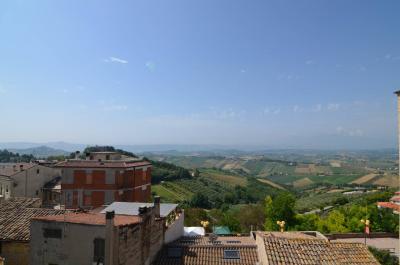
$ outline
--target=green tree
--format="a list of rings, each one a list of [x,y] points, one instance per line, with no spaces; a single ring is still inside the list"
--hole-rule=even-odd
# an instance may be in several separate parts
[[[294,226],[296,222],[294,209],[295,203],[295,199],[293,195],[287,192],[280,192],[273,200],[269,197],[267,197],[266,202],[265,210],[266,214],[265,229],[268,230],[275,230],[277,227],[276,222],[281,220],[285,221],[287,226],[290,227]]]
[[[319,224],[319,230],[320,228],[322,232],[332,232],[341,233],[348,232],[348,230],[345,225],[345,216],[341,212],[337,210],[333,210],[333,211],[329,213],[328,217],[322,221],[323,222]],[[326,230],[328,231],[323,231]]]
[[[320,221],[320,217],[316,214],[299,214],[297,215],[296,216],[296,221],[297,225],[295,226],[295,230],[300,231],[313,231],[318,230],[318,224]]]
[[[203,221],[208,221],[210,220],[208,216],[206,211],[204,209],[196,208],[186,208],[185,211],[185,217],[184,222],[185,226],[201,226],[200,222]]]
[[[208,197],[203,194],[198,192],[199,193],[194,194],[190,202],[191,207],[200,208],[210,209],[211,207],[211,203],[208,198]]]
[[[265,214],[266,216],[264,228],[265,230],[270,231],[275,230],[276,226],[276,224],[275,226],[276,220],[274,223],[273,216],[273,202],[271,196],[267,196],[265,200]]]
[[[376,248],[372,247],[368,247],[370,251],[379,262],[380,264],[385,265],[398,265],[399,263],[399,258],[395,257],[397,256],[392,256],[389,251],[385,250],[380,250]]]

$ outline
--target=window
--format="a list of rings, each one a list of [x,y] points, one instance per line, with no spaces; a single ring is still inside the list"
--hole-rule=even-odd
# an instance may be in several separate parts
[[[227,243],[230,244],[238,244],[241,242],[236,240],[229,241],[228,239]]]
[[[168,258],[180,258],[182,255],[182,248],[176,247],[169,247],[167,251]]]
[[[38,170],[37,168],[36,173],[39,174],[40,172],[39,168]]]
[[[6,185],[6,193],[10,192],[9,191],[9,187],[10,186]]]
[[[101,238],[97,238],[95,239],[94,240],[94,252],[93,261],[96,262],[104,262],[105,252],[105,240]]]
[[[45,228],[44,231],[44,235],[42,235],[46,238],[60,238],[62,237],[62,233],[61,229],[49,229]]]
[[[106,156],[106,160],[110,160],[110,155],[108,153]]]
[[[240,259],[240,255],[239,250],[224,250],[224,259]]]
[[[67,191],[66,194],[66,204],[67,206],[71,206],[72,204],[71,192]]]

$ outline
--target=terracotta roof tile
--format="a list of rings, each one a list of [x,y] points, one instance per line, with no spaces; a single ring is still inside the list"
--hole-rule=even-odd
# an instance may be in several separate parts
[[[220,243],[211,244],[208,237],[184,237],[164,247],[160,252],[154,264],[157,265],[225,265],[235,264],[254,265],[258,262],[257,248],[254,239],[247,237],[219,237],[215,240]],[[224,252],[227,250],[233,250],[238,251],[239,259],[228,259],[224,258]],[[172,257],[168,254],[171,248],[182,252],[180,257]]]
[[[94,225],[105,225],[106,223],[105,214],[97,213],[68,213],[64,215],[52,215],[34,218],[33,219],[35,220],[53,222],[61,222],[81,224]],[[115,215],[114,220],[114,226],[121,226],[139,223],[141,222],[141,218],[138,216],[119,215]]]
[[[21,171],[20,166],[23,166],[23,170],[25,170],[33,167],[37,165],[38,164],[32,163],[27,163],[24,162],[20,163],[0,163],[0,175],[7,176],[12,176],[20,172]]]
[[[18,200],[9,200],[0,202],[0,240],[11,241],[30,241],[30,219],[36,217],[41,216],[62,214],[66,211],[60,210],[37,208],[26,208],[34,205],[37,200],[32,199],[28,199],[24,200],[20,199]]]
[[[377,265],[379,264],[368,250],[365,245],[356,243],[334,243],[321,239],[305,239],[264,236],[265,249],[269,264],[270,265],[286,264],[291,265],[306,264],[304,265],[323,264],[344,264],[348,265],[352,264],[357,265]]]
[[[384,208],[388,208],[392,209],[396,211],[400,211],[400,205],[390,202],[377,202],[377,205],[380,207]]]

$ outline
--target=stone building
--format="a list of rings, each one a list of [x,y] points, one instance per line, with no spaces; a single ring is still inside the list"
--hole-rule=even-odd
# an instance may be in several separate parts
[[[151,263],[161,248],[163,243],[164,220],[160,218],[159,207],[140,207],[137,215],[119,215],[114,212],[98,213],[70,213],[63,216],[49,216],[36,218],[32,219],[31,226],[31,240],[30,245],[31,249],[30,264],[40,265],[57,264],[70,264],[79,265],[96,264],[119,265],[132,265],[130,264],[146,265]]]
[[[60,163],[56,167],[62,169],[62,178],[61,182],[62,196],[66,208],[81,208],[90,209],[109,204],[115,201],[135,202],[148,202],[151,197],[151,163],[135,158],[124,156],[114,152],[94,152],[87,154],[86,159],[70,159]]]
[[[4,258],[4,264],[9,265],[29,265],[30,222],[30,218],[42,216],[62,214],[65,212],[61,210],[46,209],[38,208],[42,202],[37,198],[12,198],[0,201],[0,256]]]
[[[155,199],[155,203],[147,203],[125,202],[115,202],[110,205],[100,212],[105,213],[114,210],[115,214],[130,215],[139,215],[139,209],[144,206],[149,207],[159,207],[160,214],[160,218],[163,219],[164,229],[164,243],[169,243],[183,236],[184,232],[184,211],[178,207],[178,204],[164,203],[160,203],[160,197],[156,196]]]
[[[0,163],[0,195],[3,195],[4,198],[15,197],[20,197],[41,198],[42,196],[41,191],[44,184],[50,181],[60,175],[61,171],[58,169],[41,165],[34,163]],[[9,184],[12,182],[12,185]]]

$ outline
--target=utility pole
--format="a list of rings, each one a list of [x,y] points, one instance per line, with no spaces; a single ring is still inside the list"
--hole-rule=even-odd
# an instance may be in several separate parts
[[[399,179],[400,177],[400,90],[394,92],[397,96],[397,106],[398,124],[398,156],[398,163],[399,161],[398,169]]]

